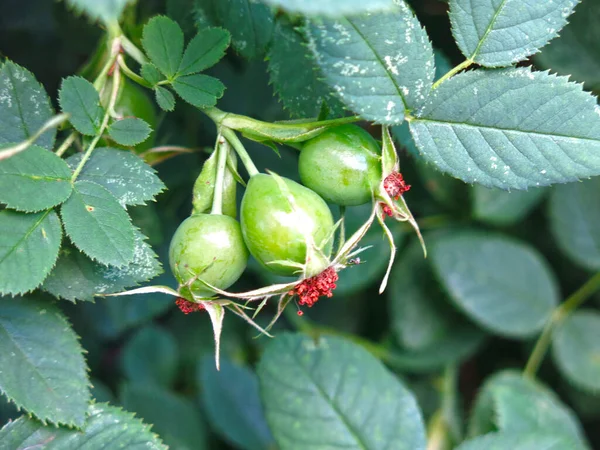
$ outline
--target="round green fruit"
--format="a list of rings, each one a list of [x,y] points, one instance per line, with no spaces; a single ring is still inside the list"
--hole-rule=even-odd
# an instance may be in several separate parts
[[[376,140],[367,132],[358,126],[350,124],[329,129],[306,142],[301,149],[299,160],[299,172],[302,183],[319,194],[327,201],[344,206],[354,206],[364,204],[371,201],[372,194],[381,181],[381,150]]]
[[[300,269],[272,262],[277,261],[287,261],[303,265],[306,261],[307,248],[306,243],[309,238],[329,257],[331,253],[332,243],[326,242],[332,233],[334,224],[332,214],[324,200],[311,190],[291,180],[284,178],[279,179],[286,185],[283,191],[275,176],[264,174],[257,174],[250,179],[241,204],[241,224],[243,236],[250,253],[265,267],[272,272],[284,276],[295,276]],[[289,197],[294,201],[290,202]]]
[[[243,239],[239,223],[233,218],[223,215],[197,214],[189,217],[178,227],[171,241],[169,252],[170,267],[180,285],[185,285],[192,279],[197,279],[191,283],[189,290],[183,289],[183,295],[190,292],[197,296],[205,298],[215,295],[199,279],[221,289],[226,289],[239,279],[246,266],[249,255]]]

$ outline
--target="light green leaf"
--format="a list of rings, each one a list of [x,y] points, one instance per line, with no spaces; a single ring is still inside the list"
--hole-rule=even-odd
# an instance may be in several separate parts
[[[455,449],[457,450],[543,450],[575,450],[583,448],[567,436],[555,434],[550,430],[548,431],[542,431],[519,433],[493,433],[470,440],[464,442]]]
[[[144,424],[132,414],[115,407],[104,404],[91,404],[88,410],[89,417],[82,430],[45,426],[40,422],[23,416],[16,420],[5,425],[0,432],[0,441],[10,449],[33,449],[42,448],[46,450],[108,450],[116,448],[121,448],[129,450],[167,450],[158,437],[150,431],[150,427]]]
[[[263,56],[271,40],[274,26],[274,15],[271,8],[258,1],[250,0],[218,0],[212,4],[217,21],[225,28],[230,31],[233,49],[247,59],[253,59]]]
[[[20,294],[33,290],[42,283],[56,262],[62,238],[62,231],[58,217],[54,211],[49,210],[38,213],[26,214],[5,210],[0,212],[0,294]]]
[[[217,78],[205,75],[197,74],[195,75],[189,75],[177,78],[173,83],[173,87],[176,92],[182,99],[196,107],[201,108],[215,105],[218,99],[222,97],[226,87]]]
[[[83,12],[90,18],[93,20],[100,20],[106,24],[109,25],[119,22],[120,17],[128,3],[131,3],[135,0],[66,0],[68,4],[78,11]]]
[[[3,298],[0,305],[0,388],[4,394],[18,406],[42,420],[64,425],[81,427],[85,423],[90,393],[83,351],[76,335],[63,315],[54,305],[31,296],[13,299]],[[0,438],[0,442],[5,443],[4,439]]]
[[[460,49],[467,58],[481,65],[489,67],[507,66],[522,60],[535,53],[557,35],[560,30],[567,24],[567,19],[579,0],[535,1],[531,2],[519,0],[494,0],[484,3],[471,0],[450,0],[450,15],[453,34]]]
[[[313,449],[317,450],[338,447],[373,450],[391,448],[398,450],[416,450],[425,449],[425,431],[421,415],[413,395],[374,357],[361,347],[336,337],[322,337],[317,341],[310,337],[297,334],[281,334],[267,345],[258,367],[261,395],[268,422],[278,445],[287,450]]]
[[[541,329],[558,303],[559,295],[557,283],[545,260],[532,248],[511,238],[500,235],[474,232],[456,232],[442,237],[431,245],[431,261],[438,276],[455,304],[479,325],[497,334],[515,338],[526,338]]]
[[[368,120],[389,125],[401,124],[406,113],[423,105],[430,90],[435,72],[433,50],[425,31],[404,1],[399,1],[397,7],[389,12],[332,19],[311,20],[306,28],[312,50],[327,82],[350,109]]]
[[[100,104],[100,97],[93,84],[83,78],[76,76],[71,76],[63,80],[59,93],[59,101],[62,111],[71,115],[69,120],[75,129],[83,134],[92,136],[97,134],[99,131],[104,112]]]
[[[571,83],[565,78],[542,72],[533,72],[527,68],[487,71],[478,70],[456,75],[436,89],[425,109],[410,124],[411,133],[423,157],[439,169],[467,182],[506,189],[525,189],[531,186],[542,186],[554,183],[563,183],[600,174],[600,114],[594,97],[582,91],[581,85]]]
[[[121,402],[126,409],[134,413],[147,423],[152,424],[155,432],[161,437],[171,450],[208,450],[206,426],[195,404],[187,398],[173,393],[157,386],[145,385],[136,382],[125,384],[122,388],[120,395]],[[236,426],[232,422],[231,426]]]
[[[76,181],[71,197],[61,206],[61,215],[66,233],[77,247],[93,259],[103,264],[121,267],[127,265],[133,260],[135,247],[134,230],[127,213],[112,194],[105,188],[95,183],[88,181]]]
[[[341,116],[343,112],[343,106],[337,98],[333,97],[331,89],[321,80],[321,76],[313,56],[304,43],[302,37],[285,18],[278,18],[274,33],[273,41],[268,56],[268,68],[271,82],[281,101],[292,117],[301,118],[318,116],[323,103],[327,104],[334,116]]]
[[[174,110],[175,104],[175,99],[172,93],[167,89],[160,86],[155,87],[155,98],[159,106],[162,110],[170,112]]]
[[[44,282],[41,288],[57,297],[69,300],[92,301],[95,295],[119,292],[149,280],[160,274],[162,270],[161,265],[151,247],[145,241],[145,236],[136,229],[134,235],[135,240],[134,257],[131,263],[119,268],[104,265],[91,260],[76,248],[69,246],[62,247],[56,266]],[[128,299],[129,304],[135,300]]]
[[[1,67],[0,72],[0,144],[8,143],[12,144],[24,141],[33,135],[47,121],[52,117],[53,111],[50,101],[43,87],[35,78],[33,74],[24,68],[10,61],[6,61]],[[56,130],[52,128],[47,131],[36,141],[37,145],[49,150],[53,148],[56,134]]]
[[[0,160],[0,202],[5,204],[10,208],[28,212],[39,211],[53,207],[65,201],[69,196],[72,190],[71,177],[71,171],[66,163],[53,153],[34,144],[26,150],[8,159]]]
[[[168,388],[172,386],[177,375],[179,354],[175,338],[167,331],[157,326],[148,325],[135,333],[127,342],[123,349],[122,358],[122,366],[125,376],[132,382],[143,384],[150,384]]]
[[[141,74],[144,79],[154,86],[164,78],[154,64],[150,63],[144,63],[141,67]]]
[[[600,178],[594,178],[580,183],[573,183],[554,187],[551,193],[549,207],[550,228],[560,248],[572,260],[578,264],[590,270],[596,270],[600,269],[600,216]]]
[[[122,145],[127,146],[134,146],[146,140],[152,131],[151,127],[143,120],[135,117],[129,117],[113,122],[108,129],[108,133],[113,140]]]
[[[600,313],[593,311],[578,311],[566,319],[554,332],[552,346],[554,361],[565,378],[587,391],[596,392],[600,391]]]
[[[259,450],[274,448],[273,438],[266,422],[263,407],[260,401],[258,380],[254,372],[244,367],[236,365],[225,359],[221,360],[220,372],[216,370],[213,358],[206,355],[201,361],[199,368],[199,384],[202,388],[202,401],[212,427],[226,440],[230,442],[237,448],[245,450]],[[230,425],[235,422],[235,426]]]
[[[503,432],[512,433],[523,433],[540,432],[548,434],[557,434],[569,437],[585,448],[585,438],[581,427],[576,416],[568,407],[564,405],[554,393],[539,383],[524,377],[520,373],[509,371],[504,371],[497,373],[487,380],[482,388],[476,401],[470,425],[470,434],[475,435],[488,432],[497,429]]]
[[[505,226],[514,224],[525,218],[543,199],[547,191],[542,188],[532,189],[525,191],[513,191],[509,192],[498,189],[489,189],[480,185],[475,185],[472,190],[473,206],[473,216],[481,221],[500,226]]]
[[[144,49],[154,65],[168,78],[172,79],[176,74],[182,59],[184,44],[184,36],[183,32],[177,23],[170,19],[164,16],[156,16],[149,20],[144,27],[142,42]]]
[[[262,0],[263,2],[293,13],[299,13],[305,15],[324,15],[334,17],[348,15],[356,15],[368,12],[385,11],[393,9],[395,5],[394,0],[371,0],[367,1],[359,0]]]
[[[208,28],[200,31],[188,44],[183,56],[178,72],[178,76],[188,75],[200,72],[216,64],[225,54],[225,52],[230,43],[231,37],[227,30],[220,28]]]

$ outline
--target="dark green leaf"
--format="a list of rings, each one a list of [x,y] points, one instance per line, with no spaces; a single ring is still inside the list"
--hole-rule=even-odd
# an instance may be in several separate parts
[[[481,326],[495,333],[516,338],[523,338],[531,335],[541,329],[558,303],[559,295],[556,281],[546,262],[533,248],[507,237],[474,232],[457,232],[443,236],[434,242],[431,248],[431,256],[434,269],[456,305]]]
[[[134,146],[146,140],[149,136],[152,130],[150,126],[143,119],[129,117],[113,122],[108,129],[108,133],[113,140],[122,145],[127,146]]]
[[[183,56],[178,72],[178,76],[188,75],[200,72],[216,64],[224,55],[230,41],[231,37],[227,30],[220,28],[209,28],[200,31],[188,44]]]
[[[280,8],[286,11],[308,15],[324,15],[336,17],[346,15],[355,15],[368,12],[383,11],[393,9],[395,5],[394,0],[371,0],[367,1],[361,0],[262,0],[266,3]]]
[[[533,2],[525,2],[518,0],[508,0],[480,3],[469,0],[450,0],[450,14],[453,34],[460,49],[467,58],[481,65],[491,67],[507,66],[522,60],[535,53],[557,35],[560,30],[567,24],[567,20],[578,0],[564,0]]]
[[[168,332],[156,326],[149,325],[136,332],[127,343],[123,349],[122,358],[122,365],[123,371],[127,378],[133,382],[143,384],[152,384],[158,386],[169,387],[174,383],[178,367],[178,349],[174,337]]]
[[[149,82],[153,86],[163,79],[163,77],[156,67],[156,66],[151,63],[144,63],[141,67],[141,74],[144,79]]]
[[[392,12],[311,21],[307,28],[311,48],[327,82],[350,109],[368,120],[391,125],[400,124],[404,119],[405,113],[423,105],[431,87],[434,75],[434,64],[433,49],[425,31],[404,1],[400,1]]]
[[[90,136],[96,135],[99,131],[104,112],[100,104],[100,98],[98,93],[92,84],[83,78],[76,76],[71,76],[63,80],[59,94],[59,100],[62,111],[71,115],[69,119],[74,128],[81,133]]]
[[[21,142],[32,136],[48,120],[52,117],[53,111],[50,101],[43,87],[35,78],[32,73],[20,66],[10,61],[6,61],[1,67],[0,74],[0,144]],[[52,150],[57,130],[53,128],[44,133],[35,143],[48,150]]]
[[[423,157],[439,169],[467,182],[506,189],[525,189],[531,186],[542,186],[554,183],[562,183],[600,174],[600,118],[594,97],[582,91],[580,85],[544,72],[533,72],[527,68],[487,71],[477,70],[460,74],[443,83],[430,98],[430,102],[410,124],[411,133]]]
[[[177,78],[173,83],[173,88],[182,99],[196,107],[201,108],[215,105],[218,99],[222,97],[225,87],[219,80],[213,77],[205,75],[189,75]]]
[[[155,98],[160,108],[166,111],[173,111],[175,106],[175,99],[172,93],[167,89],[160,86],[155,87]]]
[[[51,210],[30,214],[21,213],[5,210],[0,212],[0,294],[19,294],[33,290],[42,283],[56,262],[62,238],[62,231],[58,217],[55,212]]]
[[[425,449],[425,431],[420,412],[413,396],[378,360],[362,348],[336,337],[321,337],[316,343],[312,338],[296,334],[281,334],[269,343],[262,357],[258,370],[262,398],[268,422],[278,445],[287,450],[312,448],[316,450],[336,447],[355,448],[409,450]]]
[[[158,437],[150,431],[150,427],[146,425],[129,413],[118,408],[102,404],[91,404],[88,411],[89,416],[82,431],[71,429],[46,426],[37,421],[24,416],[4,426],[0,432],[0,440],[7,449],[27,449],[62,450],[111,450],[117,448],[132,450],[167,450]]]
[[[72,190],[71,177],[71,171],[66,163],[53,153],[34,144],[26,150],[4,160],[0,160],[0,202],[5,204],[10,208],[28,212],[39,211],[53,207],[65,201],[69,196]]]
[[[112,265],[119,267],[125,266],[133,260],[135,247],[134,230],[127,213],[112,194],[105,188],[95,183],[88,181],[76,181],[71,197],[61,206],[61,215],[66,233],[77,247],[93,259],[103,264]]]
[[[542,431],[518,433],[493,433],[463,442],[456,450],[543,450],[575,450],[584,448],[579,445],[567,436],[556,434],[551,431]]]
[[[29,296],[13,299],[3,298],[0,305],[0,390],[19,407],[34,415],[41,420],[65,425],[81,427],[85,422],[90,394],[85,361],[77,337],[60,311],[50,303]],[[0,442],[5,443],[4,439],[0,438]]]
[[[600,313],[593,311],[579,311],[568,317],[553,333],[553,359],[563,375],[577,386],[592,392],[598,392],[600,388]]]
[[[200,386],[202,387],[202,400],[211,424],[226,440],[243,450],[262,450],[274,447],[273,437],[267,425],[260,399],[258,381],[255,373],[244,367],[238,366],[225,359],[221,358],[220,371],[216,370],[213,357],[206,356],[199,367]]]
[[[100,20],[109,26],[118,22],[120,17],[128,3],[132,3],[134,0],[66,0],[72,7],[78,11],[83,12],[90,18],[94,20]]]
[[[196,406],[188,399],[159,387],[140,384],[136,383],[128,383],[123,386],[120,395],[123,406],[129,411],[134,412],[147,423],[153,424],[153,429],[161,437],[171,450],[201,450],[208,449],[205,425]],[[232,423],[232,427],[236,425]]]
[[[472,190],[473,200],[473,213],[474,217],[480,220],[491,224],[503,226],[515,224],[525,218],[542,200],[547,191],[542,188],[531,189],[527,191],[513,191],[509,192],[498,189],[490,189],[479,185],[475,185]]]
[[[551,193],[549,208],[550,227],[556,240],[562,251],[575,262],[591,270],[600,270],[600,229],[598,225],[600,221],[600,178],[594,178],[581,183],[573,183],[555,187]]]
[[[155,16],[144,27],[142,42],[144,49],[154,65],[169,79],[173,78],[177,72],[182,59],[184,44],[184,36],[183,32],[177,23],[164,16]]]

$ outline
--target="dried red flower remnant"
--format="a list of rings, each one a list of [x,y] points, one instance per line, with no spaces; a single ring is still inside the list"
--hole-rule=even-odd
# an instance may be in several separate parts
[[[388,216],[391,217],[393,216],[393,212],[391,208],[386,204],[382,202],[380,202],[380,206],[382,210],[383,213]]]
[[[321,296],[330,297],[334,296],[332,291],[336,288],[336,283],[338,279],[338,275],[333,267],[329,267],[318,275],[304,280],[296,286],[289,293],[289,295],[297,295],[299,298],[298,305],[305,305],[311,308],[318,300]]]
[[[191,302],[183,298],[179,297],[176,301],[176,304],[183,313],[187,315],[188,314],[194,312],[201,311],[205,309],[203,305],[198,303]]]
[[[401,195],[410,190],[411,186],[405,183],[402,175],[398,172],[393,172],[385,178],[383,182],[383,186],[385,190],[391,198],[398,200]]]

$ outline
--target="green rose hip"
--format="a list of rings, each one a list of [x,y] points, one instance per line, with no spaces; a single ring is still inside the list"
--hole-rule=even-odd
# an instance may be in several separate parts
[[[223,215],[197,214],[189,217],[178,227],[171,241],[169,253],[170,267],[176,279],[182,286],[187,285],[194,278],[188,290],[182,288],[182,294],[191,293],[197,297],[206,298],[215,296],[200,280],[221,289],[225,289],[232,285],[242,274],[246,266],[249,255],[243,240],[239,223],[231,217]]]
[[[355,206],[370,202],[381,181],[382,176],[381,167],[381,150],[376,140],[367,132],[358,126],[350,124],[329,129],[316,137],[309,140],[302,147],[299,159],[299,172],[302,183],[319,194],[327,201],[344,206]]]
[[[291,180],[273,175],[257,174],[250,179],[241,204],[241,227],[245,242],[252,255],[270,271],[283,276],[293,276],[302,271],[298,266],[307,263],[307,244],[314,244],[326,257],[330,257],[332,245],[331,238],[334,225],[332,214],[324,200],[311,190]],[[327,267],[318,267],[319,262],[315,261],[309,271],[318,273]]]

